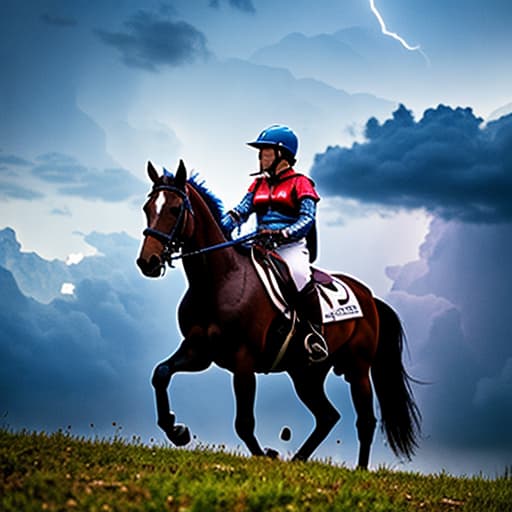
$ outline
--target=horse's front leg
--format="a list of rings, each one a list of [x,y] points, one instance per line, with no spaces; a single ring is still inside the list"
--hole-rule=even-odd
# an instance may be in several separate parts
[[[256,391],[256,378],[251,356],[243,348],[236,356],[237,361],[233,374],[233,382],[236,406],[235,430],[241,440],[245,443],[251,454],[259,456],[264,455],[274,458],[278,456],[277,452],[271,449],[263,450],[260,445],[255,435],[255,421],[254,410]]]
[[[248,448],[252,455],[265,455],[254,434],[255,426],[254,408],[256,388],[256,378],[254,372],[250,371],[235,371],[233,379],[233,383],[236,402],[236,408],[235,429],[238,435]]]
[[[175,415],[171,412],[169,399],[167,390],[169,386],[171,378],[175,373],[184,371],[193,372],[201,371],[209,367],[212,362],[211,357],[200,348],[203,343],[194,338],[184,340],[176,352],[168,359],[158,364],[154,371],[152,379],[152,384],[155,390],[157,414],[157,424],[166,434],[169,440],[178,446],[182,446],[186,444],[190,441],[190,434],[188,429],[185,425],[175,424]]]

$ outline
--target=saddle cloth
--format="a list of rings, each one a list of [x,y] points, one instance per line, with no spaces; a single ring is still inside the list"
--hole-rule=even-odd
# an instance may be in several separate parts
[[[312,267],[312,275],[318,295],[322,316],[322,324],[362,317],[363,313],[360,305],[353,291],[348,284],[326,272]],[[285,296],[290,294],[289,287],[282,282],[283,278],[276,275],[267,258],[256,254],[254,246],[251,251],[251,260],[269,297],[275,306],[286,318],[291,319],[292,313]],[[281,266],[286,264],[283,261]]]

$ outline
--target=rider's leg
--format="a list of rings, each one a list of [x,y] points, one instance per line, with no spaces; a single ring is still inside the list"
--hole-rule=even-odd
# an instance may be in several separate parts
[[[304,340],[305,346],[309,353],[311,361],[318,362],[325,360],[328,356],[328,347],[325,339],[322,333],[322,318],[318,295],[314,282],[309,281],[303,289],[297,294],[296,308],[299,318],[305,319],[308,325],[309,331]]]
[[[305,340],[305,344],[306,348],[310,354],[310,359],[315,362],[323,361],[328,355],[328,346],[322,334],[322,322],[320,306],[317,292],[312,279],[309,257],[309,252],[307,249],[305,239],[298,242],[284,245],[278,248],[276,252],[280,255],[287,264],[298,292],[295,298],[295,302],[294,306],[300,319],[302,320],[308,331]]]
[[[311,271],[309,259],[309,252],[307,248],[305,239],[283,245],[277,248],[276,251],[286,263],[289,269],[292,278],[298,291],[301,291],[311,279]]]

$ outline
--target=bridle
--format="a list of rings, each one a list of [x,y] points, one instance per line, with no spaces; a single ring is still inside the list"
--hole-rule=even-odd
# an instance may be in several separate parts
[[[192,207],[187,193],[181,189],[177,187],[169,185],[159,185],[154,187],[149,195],[150,197],[156,193],[162,191],[169,191],[175,193],[182,199],[176,221],[170,233],[166,233],[148,226],[143,232],[143,236],[150,236],[156,239],[163,244],[163,250],[161,258],[164,263],[164,272],[166,262],[173,268],[172,260],[178,258],[172,255],[182,250],[183,242],[176,237],[178,233],[183,234],[185,212],[189,212],[193,215]]]
[[[182,251],[184,242],[177,237],[177,234],[183,234],[185,212],[189,212],[192,216],[194,214],[190,200],[186,192],[177,187],[169,185],[156,185],[149,194],[150,197],[156,193],[162,191],[168,191],[176,193],[182,200],[176,221],[170,233],[166,233],[148,226],[143,232],[143,236],[150,236],[156,239],[163,244],[163,251],[161,256],[163,273],[165,273],[165,263],[174,268],[172,262],[179,259],[199,255],[220,249],[235,246],[258,238],[258,233],[254,232],[238,238],[185,253]]]

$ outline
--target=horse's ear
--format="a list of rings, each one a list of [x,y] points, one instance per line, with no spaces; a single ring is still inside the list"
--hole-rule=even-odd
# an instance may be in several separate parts
[[[176,174],[175,183],[177,187],[184,189],[187,178],[187,171],[184,162],[180,159],[179,165]]]
[[[148,161],[147,164],[147,171],[148,175],[152,182],[156,184],[157,183],[159,179],[159,175],[157,171],[151,162],[152,161]]]

